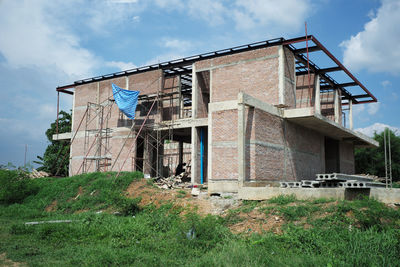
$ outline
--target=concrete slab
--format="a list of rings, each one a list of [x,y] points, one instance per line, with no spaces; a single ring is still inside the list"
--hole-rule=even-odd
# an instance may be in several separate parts
[[[305,108],[301,109],[284,110],[284,116],[287,120],[300,125],[307,128],[320,132],[327,136],[331,137],[335,139],[346,140],[350,140],[355,141],[355,145],[362,146],[373,146],[378,147],[379,143],[373,139],[360,133],[351,130],[344,127],[337,123],[332,121],[321,115],[313,112],[310,108]]]
[[[400,203],[400,189],[395,188],[391,189],[381,188],[290,188],[268,187],[243,187],[238,189],[239,198],[245,200],[264,200],[279,196],[280,195],[295,195],[297,199],[306,200],[306,199],[329,198],[340,200],[345,200],[343,199],[351,200],[363,196],[368,196],[384,203]]]

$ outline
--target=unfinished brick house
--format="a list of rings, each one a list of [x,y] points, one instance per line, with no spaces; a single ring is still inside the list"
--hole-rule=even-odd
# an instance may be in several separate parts
[[[312,35],[287,40],[280,38],[222,50],[139,68],[82,80],[57,88],[58,93],[73,94],[72,123],[72,132],[56,134],[53,139],[71,139],[70,164],[70,175],[96,171],[128,171],[139,170],[152,177],[172,175],[178,164],[186,163],[191,166],[191,179],[193,184],[207,183],[209,192],[237,192],[239,188],[249,186],[263,186],[281,181],[314,179],[316,173],[340,172],[354,174],[354,147],[359,146],[378,146],[376,141],[353,130],[352,108],[354,104],[377,102],[375,97]],[[123,89],[140,91],[135,121],[127,119],[114,103],[111,87],[112,82]],[[313,60],[332,64],[325,67],[318,67],[307,55],[313,55]]]

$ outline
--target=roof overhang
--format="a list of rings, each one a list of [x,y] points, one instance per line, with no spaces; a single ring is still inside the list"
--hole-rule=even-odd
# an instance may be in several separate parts
[[[354,142],[355,145],[359,147],[379,147],[379,143],[375,140],[365,135],[346,128],[335,122],[319,114],[314,113],[313,108],[301,108],[299,109],[294,109],[284,110],[284,118],[291,122],[295,123],[307,128],[314,130],[334,139]]]

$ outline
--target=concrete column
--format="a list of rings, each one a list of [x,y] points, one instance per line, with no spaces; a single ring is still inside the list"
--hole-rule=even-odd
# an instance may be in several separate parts
[[[339,109],[339,94],[338,90],[340,89],[335,89],[334,94],[334,114],[335,122],[338,123],[340,122],[340,115],[342,114],[339,114],[340,110]]]
[[[285,83],[285,66],[284,49],[282,45],[280,46],[279,47],[278,53],[279,55],[279,65],[278,69],[279,81],[278,87],[279,85],[279,104],[284,105],[285,103],[284,99]]]
[[[353,130],[353,108],[352,99],[350,99],[349,102],[349,119],[348,117],[349,123],[349,129]]]
[[[207,152],[208,150],[207,165],[207,178],[209,182],[212,181],[212,171],[213,165],[212,161],[213,161],[212,157],[213,153],[212,146],[212,133],[213,129],[212,120],[212,111],[211,106],[209,103],[208,122],[208,143],[208,147]]]
[[[245,178],[246,172],[246,163],[245,159],[246,151],[246,135],[245,114],[245,109],[246,111],[245,105],[243,102],[243,94],[239,92],[238,103],[238,181],[239,187],[242,187],[245,181],[246,177]]]
[[[321,114],[321,108],[320,91],[320,77],[319,75],[315,75],[315,105],[314,103],[315,109],[315,113],[317,114]]]
[[[197,118],[198,94],[198,88],[196,72],[195,64],[192,64],[192,118]]]
[[[182,92],[181,80],[180,76],[178,76],[178,80],[179,88],[178,86],[179,96],[179,118],[181,119],[183,118],[184,104]]]
[[[193,126],[191,129],[191,182],[192,184],[197,183],[195,182],[199,180],[198,173],[198,148],[198,140],[197,131],[196,127]]]

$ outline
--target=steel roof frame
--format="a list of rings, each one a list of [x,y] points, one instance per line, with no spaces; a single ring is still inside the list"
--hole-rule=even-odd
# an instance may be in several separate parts
[[[208,59],[219,57],[272,46],[283,45],[287,47],[293,52],[296,59],[296,75],[305,75],[309,73],[314,73],[320,75],[321,81],[321,90],[329,90],[338,89],[342,91],[342,99],[352,100],[354,104],[377,102],[376,97],[335,57],[312,35],[309,35],[290,39],[278,38],[234,47],[206,53],[161,63],[150,65],[128,70],[76,81],[73,84],[57,87],[56,91],[73,95],[73,91],[67,90],[77,86],[93,82],[116,78],[132,74],[150,71],[159,69],[163,71],[166,76],[181,75],[185,81],[185,87],[190,85],[192,72],[192,64],[198,61]],[[335,66],[324,68],[320,68],[303,54],[310,52],[321,51],[332,60]],[[328,73],[342,71],[353,81],[344,83],[339,83],[332,78]],[[359,86],[366,94],[352,95],[345,87]],[[295,48],[294,44],[303,43],[309,41],[315,45],[304,48]],[[306,67],[309,66],[310,70]]]

